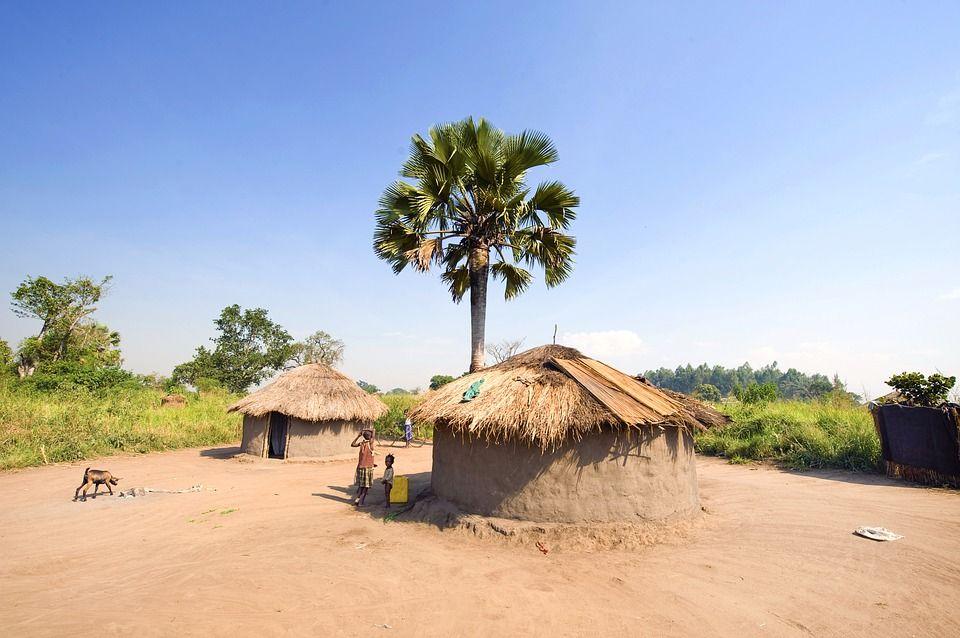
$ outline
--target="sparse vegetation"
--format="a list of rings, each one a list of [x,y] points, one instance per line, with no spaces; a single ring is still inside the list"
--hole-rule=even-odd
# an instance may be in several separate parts
[[[864,407],[844,401],[821,401],[805,402],[792,400],[752,403],[734,403],[719,405],[719,409],[732,418],[731,424],[696,434],[697,452],[726,457],[732,462],[773,461],[795,468],[833,468],[862,471],[879,471],[881,457],[880,442],[868,410]]]
[[[492,357],[495,363],[500,363],[513,356],[519,352],[525,339],[519,339],[517,340],[506,340],[496,343],[487,345],[486,350],[488,355]]]

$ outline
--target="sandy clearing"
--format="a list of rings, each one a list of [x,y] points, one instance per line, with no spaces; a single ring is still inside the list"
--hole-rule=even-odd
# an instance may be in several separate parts
[[[101,635],[430,636],[532,635],[731,636],[958,636],[960,626],[960,493],[920,488],[874,476],[838,472],[790,473],[767,467],[732,466],[715,459],[698,459],[702,502],[709,512],[707,523],[686,541],[632,551],[540,552],[415,523],[386,522],[348,507],[345,490],[352,479],[353,460],[317,464],[243,463],[229,457],[230,449],[212,452],[195,449],[0,474],[0,543],[0,624],[10,636],[56,636],[94,632]],[[181,489],[200,482],[216,491],[70,502],[87,464],[108,469],[125,478],[121,485]],[[431,449],[397,450],[397,471],[428,483]],[[906,536],[896,543],[877,543],[853,536],[850,531],[862,524],[883,525]]]

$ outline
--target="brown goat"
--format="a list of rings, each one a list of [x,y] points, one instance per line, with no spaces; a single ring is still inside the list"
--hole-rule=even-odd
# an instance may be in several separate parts
[[[90,486],[94,486],[93,496],[95,497],[100,485],[106,485],[111,497],[113,493],[110,485],[117,485],[120,478],[112,475],[109,471],[103,470],[91,470],[89,467],[84,471],[83,482],[75,491],[74,501],[78,500],[81,488],[83,491],[80,501],[85,501],[87,490]]]

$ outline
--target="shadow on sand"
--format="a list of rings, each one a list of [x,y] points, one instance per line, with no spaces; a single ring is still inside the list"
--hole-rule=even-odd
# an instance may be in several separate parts
[[[203,449],[199,453],[200,457],[205,457],[219,459],[232,459],[242,454],[242,449],[238,446],[231,446],[229,447],[224,447]]]
[[[365,506],[356,510],[368,514],[373,518],[402,521],[402,513],[409,510],[413,506],[418,495],[430,489],[431,472],[422,472],[403,475],[408,478],[408,502],[404,504],[392,504],[390,508],[385,507],[386,501],[383,485],[376,478],[367,495]],[[344,496],[326,493],[313,493],[312,496],[352,505],[356,492],[356,486],[328,485],[328,489],[344,495]]]
[[[792,475],[853,484],[887,487],[900,487],[926,489],[934,488],[939,490],[941,486],[929,486],[911,482],[901,479],[889,477],[885,474],[860,471],[829,469],[815,469],[801,470],[784,467],[772,466],[783,472]]]

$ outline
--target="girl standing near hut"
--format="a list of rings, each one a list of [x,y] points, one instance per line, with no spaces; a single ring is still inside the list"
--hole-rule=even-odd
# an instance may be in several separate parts
[[[373,430],[364,428],[351,443],[351,447],[360,447],[355,477],[357,488],[357,493],[354,504],[358,506],[364,506],[367,493],[373,482],[374,465],[374,455]]]

